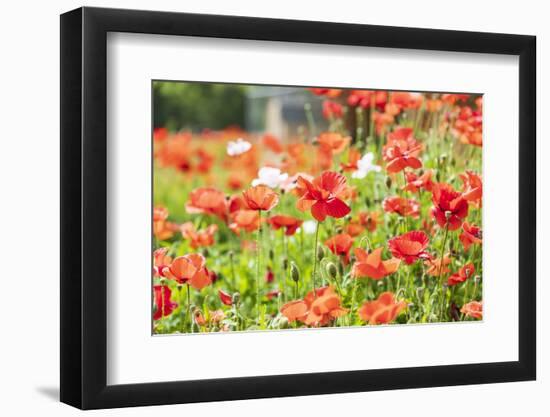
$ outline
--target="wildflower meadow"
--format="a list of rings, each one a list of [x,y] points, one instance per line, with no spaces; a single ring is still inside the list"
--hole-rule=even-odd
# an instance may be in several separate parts
[[[187,107],[177,113],[177,122],[156,121],[153,132],[154,166],[153,183],[152,322],[154,334],[203,333],[470,321],[483,319],[482,211],[482,95],[471,94],[427,93],[395,91],[316,88],[287,89],[275,86],[261,97],[256,86],[239,86],[242,100],[222,88],[205,86],[200,94],[187,94],[186,83],[170,82],[187,95],[154,98],[153,107],[162,116],[170,113],[176,104]],[[247,108],[248,116],[232,121],[232,114],[221,116],[224,106]],[[185,124],[192,113],[194,123]]]

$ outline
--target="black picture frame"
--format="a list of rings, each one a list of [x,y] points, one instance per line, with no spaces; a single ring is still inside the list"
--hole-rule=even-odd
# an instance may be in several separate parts
[[[288,20],[83,7],[61,15],[61,360],[61,401],[82,409],[121,407],[291,396],[533,380],[536,376],[536,48],[536,38],[532,36]],[[108,386],[106,382],[107,368],[107,180],[106,41],[108,32],[120,32],[345,45],[514,55],[519,57],[519,278],[519,360],[507,362],[264,376]]]

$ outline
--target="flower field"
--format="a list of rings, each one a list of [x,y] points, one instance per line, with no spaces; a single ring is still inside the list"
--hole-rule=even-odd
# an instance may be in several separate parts
[[[234,125],[214,130],[204,125],[200,131],[155,126],[153,137],[154,150],[153,269],[153,334],[199,333],[465,321],[482,320],[482,97],[478,95],[310,88],[303,91],[321,110],[307,104],[302,109],[305,122],[289,134],[279,136],[267,131],[246,131]]]

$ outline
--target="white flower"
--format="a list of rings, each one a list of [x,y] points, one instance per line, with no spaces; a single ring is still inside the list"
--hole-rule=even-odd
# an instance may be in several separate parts
[[[362,157],[357,163],[358,169],[352,173],[352,178],[359,179],[364,179],[369,172],[380,172],[381,167],[372,163],[374,159],[374,154],[370,152]]]
[[[246,141],[241,138],[239,138],[235,141],[229,141],[227,145],[227,154],[230,156],[236,156],[244,153],[251,149],[251,143]]]
[[[258,173],[258,178],[252,181],[252,186],[265,185],[271,188],[276,188],[280,186],[284,182],[288,179],[288,174],[282,173],[280,169],[271,167],[262,167]]]
[[[312,220],[308,220],[303,222],[302,227],[304,231],[304,233],[308,234],[312,234],[315,233],[317,225],[318,224],[314,221]]]

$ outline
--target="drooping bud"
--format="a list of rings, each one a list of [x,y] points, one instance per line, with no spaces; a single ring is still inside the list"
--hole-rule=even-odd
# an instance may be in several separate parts
[[[294,282],[298,282],[300,279],[300,272],[297,266],[294,262],[291,262],[290,270],[290,274],[292,279]]]
[[[388,176],[385,183],[387,188],[390,189],[392,185],[392,181],[391,177]]]
[[[316,251],[317,259],[320,262],[325,256],[325,251],[322,245],[319,244],[317,247],[317,253]]]
[[[336,278],[338,275],[338,271],[336,265],[332,262],[330,262],[326,264],[326,271],[328,276],[332,279],[336,279]]]

